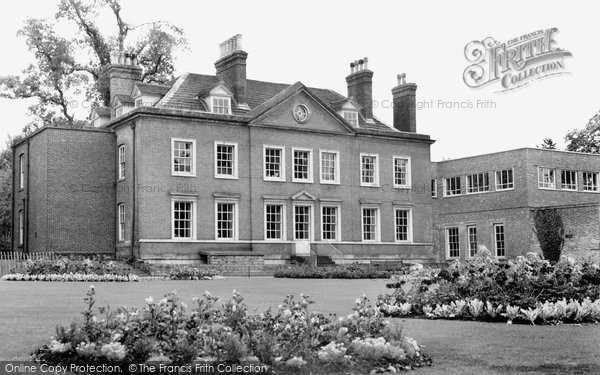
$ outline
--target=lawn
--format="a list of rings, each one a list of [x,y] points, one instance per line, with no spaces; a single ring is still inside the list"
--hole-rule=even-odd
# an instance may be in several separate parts
[[[536,326],[496,324],[473,322],[407,319],[404,323],[406,333],[417,340],[434,359],[434,367],[419,370],[414,374],[504,374],[525,373],[529,374],[600,373],[600,325],[571,326]],[[223,280],[201,281],[144,281],[137,283],[96,283],[98,306],[144,306],[144,298],[149,296],[158,297],[175,288],[183,301],[191,305],[192,297],[201,295],[207,289],[216,295],[229,296],[233,289],[240,291],[251,308],[261,311],[269,307],[276,307],[287,294],[310,294],[316,302],[312,309],[328,313],[349,314],[355,299],[364,293],[372,300],[380,293],[385,292],[385,280],[336,280],[232,278]],[[0,294],[2,301],[0,308],[1,333],[0,338],[0,360],[15,359],[27,359],[27,354],[42,342],[46,342],[53,333],[56,324],[68,324],[73,318],[78,316],[83,306],[82,300],[89,284],[83,283],[0,282]]]

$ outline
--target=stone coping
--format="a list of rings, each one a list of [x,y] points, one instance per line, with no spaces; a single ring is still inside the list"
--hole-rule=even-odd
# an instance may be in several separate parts
[[[259,256],[263,257],[265,253],[255,251],[247,250],[200,250],[197,252],[201,255],[220,256]]]

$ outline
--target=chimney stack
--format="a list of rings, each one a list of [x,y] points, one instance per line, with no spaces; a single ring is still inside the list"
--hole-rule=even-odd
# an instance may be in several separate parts
[[[246,100],[246,66],[247,52],[242,50],[242,34],[237,34],[219,45],[220,53],[220,59],[215,63],[216,73],[217,77],[223,81],[232,91],[239,107],[248,107]]]
[[[406,83],[406,74],[402,73],[397,76],[398,81],[398,85],[392,89],[393,103],[393,127],[400,131],[416,133],[416,93],[417,85],[413,83]]]
[[[137,64],[137,57],[132,54],[121,52],[115,52],[111,54],[111,63],[109,66],[107,71],[109,79],[110,101],[111,108],[114,105],[113,100],[115,95],[123,95],[130,96],[132,92],[135,82],[141,81],[142,73],[142,69]]]
[[[373,72],[368,69],[368,58],[364,56],[364,58],[350,63],[350,74],[346,78],[348,94],[349,99],[351,96],[361,107],[361,114],[367,119],[373,119],[372,102],[372,82]]]

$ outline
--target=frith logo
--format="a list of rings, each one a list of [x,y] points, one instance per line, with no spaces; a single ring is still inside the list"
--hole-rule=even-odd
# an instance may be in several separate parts
[[[571,52],[558,47],[554,37],[558,31],[557,27],[529,33],[502,43],[491,37],[486,38],[481,41],[473,41],[466,45],[464,52],[466,59],[473,64],[466,68],[463,74],[463,80],[469,87],[479,88],[499,81],[501,88],[498,92],[509,91],[526,85],[536,80],[550,76],[568,73],[565,69],[564,58],[572,56]]]

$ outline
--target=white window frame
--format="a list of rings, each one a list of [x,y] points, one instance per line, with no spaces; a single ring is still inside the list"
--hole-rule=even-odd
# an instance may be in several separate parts
[[[340,166],[341,168],[340,152],[337,150],[319,150],[319,178],[321,184],[327,184],[340,185]],[[335,167],[334,174],[335,180],[323,180],[323,153],[331,154],[335,154]]]
[[[125,233],[126,217],[125,204],[121,202],[117,206],[117,218],[118,242],[124,242],[125,240]]]
[[[460,257],[461,248],[460,241],[460,227],[458,226],[449,226],[444,228],[445,244],[446,259],[459,259]],[[452,229],[456,229],[457,231],[456,237],[458,241],[458,254],[454,256],[451,256],[450,241],[450,230]]]
[[[294,241],[307,241],[311,242],[315,240],[314,223],[314,204],[305,202],[293,202],[292,215],[293,219],[292,221],[293,225],[292,230],[292,234]],[[297,235],[296,230],[296,207],[310,207],[310,211],[309,220],[310,220],[309,227],[309,239],[298,239],[296,235]]]
[[[393,212],[394,234],[394,239],[396,243],[413,243],[413,230],[412,207],[403,207],[399,206],[394,208]],[[398,240],[398,233],[397,212],[399,211],[403,211],[407,212],[407,240]]]
[[[292,182],[301,183],[313,183],[313,148],[302,148],[292,147],[291,155],[292,163],[292,168],[291,172],[292,176]],[[300,179],[295,177],[295,165],[296,167],[295,160],[296,162],[295,153],[296,151],[303,152],[308,152],[308,179]]]
[[[211,112],[215,114],[222,114],[229,115],[232,113],[231,108],[231,98],[226,96],[211,96],[210,99]],[[216,106],[215,104],[215,100],[225,100],[227,104],[226,106],[221,106],[223,105]],[[226,113],[214,111],[217,107],[220,108],[226,108]]]
[[[437,178],[433,178],[432,180],[431,178],[431,186],[432,184],[431,191],[431,197],[434,198],[438,198],[438,180]]]
[[[466,227],[466,248],[467,246],[466,253],[467,257],[470,258],[476,255],[478,250],[478,243],[479,243],[477,227],[475,224],[467,224]],[[474,253],[472,253],[474,249],[470,246],[472,245],[470,229],[474,229],[476,231],[474,232],[475,238],[475,246]]]
[[[394,155],[392,162],[392,172],[394,188],[411,189],[411,158],[407,156],[400,156]],[[396,184],[396,160],[407,160],[406,167],[406,184]]]
[[[321,222],[321,240],[328,242],[341,242],[341,206],[336,204],[322,204],[320,208]],[[323,218],[324,216],[323,209],[326,208],[336,208],[336,222],[335,235],[335,239],[324,239],[324,222]]]
[[[125,145],[121,144],[118,148],[118,181],[121,181],[125,179],[126,163],[125,149]]]
[[[263,145],[263,159],[262,163],[263,173],[263,179],[267,181],[286,182],[286,170],[285,165],[286,167],[285,156],[285,146],[269,145]],[[267,170],[266,166],[267,160],[266,161],[267,155],[266,153],[267,149],[276,149],[280,150],[280,177],[271,177],[267,176]]]
[[[214,141],[214,178],[219,179],[238,179],[238,143],[236,142]],[[218,154],[217,149],[218,151],[218,146],[233,146],[233,158],[232,175],[226,174],[218,174]]]
[[[171,172],[172,176],[192,177],[196,177],[196,139],[171,138]],[[175,159],[174,150],[175,142],[191,142],[192,146],[191,165],[190,172],[175,171]]]
[[[443,179],[443,197],[451,197],[458,196],[462,195],[462,177],[460,176],[455,176],[453,177],[448,177]],[[447,188],[448,180],[450,180],[451,179],[457,179],[460,183],[460,188],[458,193],[456,193],[448,194]]]
[[[600,172],[584,171],[582,174],[583,181],[582,182],[582,187],[583,191],[588,192],[599,192],[600,190],[599,184],[600,184]],[[587,183],[586,175],[591,175],[592,177],[592,183],[591,185]],[[594,182],[594,177],[595,179],[595,185]]]
[[[239,238],[239,229],[238,231],[239,223],[239,205],[237,199],[215,199],[214,206],[214,236],[216,241],[237,241]],[[219,238],[218,233],[218,204],[233,204],[233,223],[232,221],[233,229],[232,231],[233,237],[229,238]]]
[[[25,245],[24,244],[24,212],[23,210],[19,210],[19,235],[18,245],[21,246]]]
[[[359,120],[358,111],[348,110],[342,110],[342,115],[345,121],[349,123],[352,127],[358,127],[359,125]]]
[[[556,170],[553,168],[538,166],[538,188],[541,189],[552,190],[556,189]],[[553,178],[553,181],[548,183],[544,181],[543,177],[544,175],[544,171],[547,171],[552,174]]]
[[[367,205],[361,205],[361,214],[360,216],[361,220],[360,225],[361,223],[361,241],[368,243],[377,243],[381,242],[381,210],[379,206]],[[375,235],[376,238],[374,239],[365,240],[364,221],[364,209],[375,209],[376,214],[375,217],[376,222]]]
[[[360,153],[359,163],[360,177],[360,186],[367,187],[379,187],[379,154],[369,153]],[[374,182],[364,182],[363,177],[363,157],[371,157],[375,159],[374,163],[373,178]]]
[[[570,191],[577,191],[578,189],[578,171],[576,170],[564,169],[560,169],[560,188],[561,190]],[[575,179],[574,184],[565,184],[563,180],[563,174],[565,173],[569,173],[573,178],[573,175]],[[569,187],[565,187],[565,185],[567,186]]]
[[[135,107],[137,108],[143,106],[143,98],[141,97],[135,99]]]
[[[263,216],[264,230],[263,237],[265,241],[287,241],[286,226],[286,210],[287,206],[285,202],[275,201],[265,201],[263,205]],[[267,233],[268,229],[267,228],[267,206],[281,206],[281,238],[268,238]]]
[[[197,232],[197,200],[195,197],[179,196],[173,196],[171,199],[171,232],[172,240],[176,241],[180,241],[195,240]],[[176,237],[175,234],[174,216],[175,210],[175,202],[191,202],[191,211],[192,216],[190,232],[190,237]]]
[[[466,194],[477,194],[490,192],[491,187],[490,184],[490,179],[489,172],[481,172],[479,173],[469,174],[465,176],[466,190]],[[479,183],[481,177],[483,181],[481,181],[485,184],[486,175],[487,177],[487,185],[481,185]],[[473,181],[474,177],[477,181],[477,187],[473,187]],[[472,191],[476,188],[477,190]]]
[[[123,105],[120,105],[116,107],[115,112],[115,117],[119,117],[123,115],[123,111],[124,111]]]
[[[497,191],[514,190],[515,181],[514,180],[515,176],[514,172],[514,168],[507,168],[509,169],[496,170],[494,174],[495,176],[495,190]],[[504,184],[503,184],[502,177],[502,172],[506,172],[504,171],[510,171],[511,181],[510,183]],[[507,187],[503,188],[502,185],[509,185],[511,186]],[[500,179],[498,178],[500,173]]]
[[[19,189],[24,189],[25,181],[24,161],[24,154],[20,154],[19,157]]]
[[[492,232],[494,248],[494,254],[496,258],[506,258],[506,227],[504,223],[498,222],[493,224],[493,230]],[[498,250],[497,231],[497,227],[501,227],[503,228],[502,233],[502,239],[504,255],[498,255]]]

